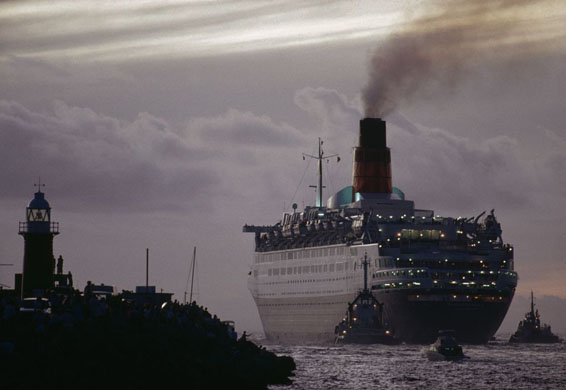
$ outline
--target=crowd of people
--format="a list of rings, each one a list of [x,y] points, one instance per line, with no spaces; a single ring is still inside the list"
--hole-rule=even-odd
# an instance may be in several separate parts
[[[0,302],[0,366],[4,372],[2,382],[20,388],[36,386],[87,388],[99,388],[103,386],[119,386],[127,389],[177,385],[193,389],[226,388],[266,389],[268,384],[288,384],[296,365],[291,357],[280,357],[245,339],[245,333],[238,339],[233,327],[194,302],[185,305],[175,301],[157,305],[140,305],[125,299],[121,295],[101,297],[74,291],[66,294],[52,294],[46,307],[39,299],[35,310],[20,311],[21,300],[4,296]]]

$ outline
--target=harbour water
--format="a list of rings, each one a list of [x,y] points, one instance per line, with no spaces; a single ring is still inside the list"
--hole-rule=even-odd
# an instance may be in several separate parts
[[[498,339],[486,345],[463,345],[465,355],[469,358],[459,362],[429,361],[423,353],[427,346],[417,345],[401,345],[397,346],[375,345],[366,346],[354,345],[301,346],[266,345],[268,349],[274,352],[291,356],[296,360],[297,368],[292,386],[271,386],[270,389],[290,390],[301,389],[441,389],[566,389],[566,343],[558,344],[507,344],[509,335],[498,335]]]

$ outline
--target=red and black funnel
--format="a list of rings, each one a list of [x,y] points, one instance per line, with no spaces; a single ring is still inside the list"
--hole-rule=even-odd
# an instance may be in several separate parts
[[[354,148],[353,174],[352,177],[353,192],[354,198],[356,193],[392,193],[391,161],[390,150],[386,145],[386,122],[378,118],[363,118],[360,122],[359,146]]]

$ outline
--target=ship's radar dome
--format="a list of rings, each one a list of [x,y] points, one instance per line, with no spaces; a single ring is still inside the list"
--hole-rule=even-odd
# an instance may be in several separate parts
[[[50,209],[50,206],[48,202],[45,198],[43,192],[39,191],[37,192],[36,192],[34,197],[30,202],[28,206],[29,209]]]

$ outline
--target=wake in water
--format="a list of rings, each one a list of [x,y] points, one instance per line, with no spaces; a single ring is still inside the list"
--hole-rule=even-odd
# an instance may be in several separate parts
[[[566,344],[509,344],[505,341],[497,341],[486,345],[463,345],[465,355],[470,358],[458,362],[430,361],[424,356],[422,345],[405,345],[395,346],[377,345],[363,346],[356,345],[322,346],[288,346],[272,345],[268,348],[274,352],[292,356],[298,364],[292,386],[285,387],[273,386],[269,389],[352,389],[443,389],[447,388],[460,389],[557,389],[566,389]]]

